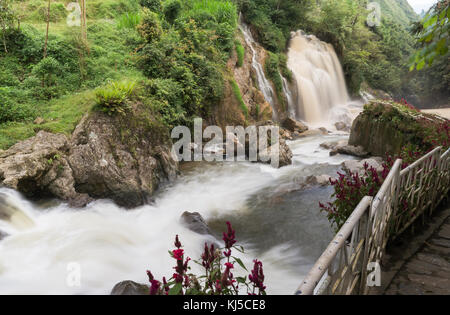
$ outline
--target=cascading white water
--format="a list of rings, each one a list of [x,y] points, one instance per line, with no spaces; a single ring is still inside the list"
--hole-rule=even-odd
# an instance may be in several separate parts
[[[117,282],[129,279],[143,283],[147,281],[145,270],[150,269],[159,279],[172,273],[173,260],[166,251],[172,249],[174,236],[178,234],[189,256],[193,258],[200,257],[204,241],[215,241],[214,237],[194,233],[181,224],[180,217],[184,211],[199,211],[217,234],[226,229],[225,221],[230,220],[236,228],[238,241],[246,248],[246,254],[242,258],[245,264],[250,267],[254,258],[263,260],[269,294],[292,294],[311,266],[331,238],[331,229],[324,215],[318,210],[317,201],[327,199],[331,192],[325,188],[304,192],[297,192],[286,198],[286,191],[298,188],[300,179],[315,172],[319,174],[334,173],[345,158],[341,156],[330,157],[328,151],[318,146],[321,142],[342,139],[342,135],[301,139],[290,144],[294,155],[293,165],[276,170],[267,165],[248,163],[230,163],[202,164],[179,178],[176,183],[160,192],[155,198],[154,204],[127,211],[118,207],[110,201],[100,200],[92,203],[84,210],[74,210],[63,204],[54,205],[49,208],[43,208],[26,200],[18,193],[10,189],[0,188],[0,195],[6,195],[5,202],[0,205],[0,230],[11,235],[0,241],[0,294],[90,294],[108,294]],[[66,283],[71,271],[66,268],[72,263],[79,264],[81,273],[81,286],[71,286]],[[194,273],[197,265],[192,264]]]
[[[286,98],[288,107],[288,113],[289,117],[295,119],[297,115],[296,105],[294,99],[294,98],[290,89],[289,86],[287,79],[280,74],[281,78],[282,78],[283,88],[283,92]]]
[[[292,72],[297,82],[298,96],[297,112],[303,113],[304,117],[297,117],[313,124],[330,120],[330,114],[334,107],[346,105],[349,101],[349,97],[346,86],[343,71],[338,58],[332,46],[319,40],[313,35],[307,35],[302,31],[292,32],[288,55],[288,67]]]
[[[252,66],[256,73],[258,86],[263,95],[265,99],[272,107],[274,120],[277,119],[276,115],[274,93],[272,86],[269,81],[265,75],[264,69],[259,61],[260,55],[259,57],[258,51],[255,47],[256,43],[250,30],[247,24],[244,23],[241,14],[239,20],[239,27],[243,34],[245,40],[247,44],[250,48],[252,52]]]

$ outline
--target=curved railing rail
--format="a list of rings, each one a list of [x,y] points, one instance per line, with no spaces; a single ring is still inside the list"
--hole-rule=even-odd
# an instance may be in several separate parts
[[[421,215],[425,215],[428,209],[429,215],[448,193],[450,188],[450,149],[441,155],[442,148],[438,147],[401,171],[401,160],[396,161],[382,186],[374,198],[368,196],[364,197],[312,268],[295,293],[297,295],[328,294],[368,294],[371,288],[367,284],[368,275],[367,271],[369,266],[376,266],[381,263],[388,240],[395,238],[413,224]]]

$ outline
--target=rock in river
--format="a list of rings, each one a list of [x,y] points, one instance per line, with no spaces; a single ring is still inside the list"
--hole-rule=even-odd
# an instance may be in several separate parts
[[[145,285],[146,284],[141,284],[128,280],[127,281],[123,281],[115,285],[110,294],[111,295],[149,295],[149,286]]]

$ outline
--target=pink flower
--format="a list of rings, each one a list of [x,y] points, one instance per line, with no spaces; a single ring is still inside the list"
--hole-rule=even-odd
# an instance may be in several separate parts
[[[182,249],[176,249],[178,250],[173,250],[173,257],[177,260],[183,260],[184,250]]]
[[[229,249],[236,243],[235,236],[235,230],[233,230],[230,222],[226,222],[228,229],[227,233],[224,232],[223,235],[223,239],[225,243],[225,248]]]
[[[150,295],[157,295],[158,291],[160,287],[160,282],[156,280],[151,280]]]

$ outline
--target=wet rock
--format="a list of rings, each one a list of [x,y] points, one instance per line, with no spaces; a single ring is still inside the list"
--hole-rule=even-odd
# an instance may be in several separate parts
[[[149,295],[149,286],[145,285],[146,284],[141,284],[128,280],[127,281],[123,281],[115,285],[110,294],[111,295]]]
[[[292,164],[292,160],[293,154],[291,150],[284,139],[280,139],[279,142],[279,159],[278,168],[284,167]],[[272,150],[276,150],[277,149],[272,146],[267,149],[267,152],[258,152],[258,162],[264,163],[267,164],[271,164],[271,156]]]
[[[320,129],[316,129],[308,130],[304,132],[297,134],[295,135],[300,138],[304,137],[320,135],[327,135],[328,133],[328,131],[324,128],[318,128]]]
[[[66,156],[70,149],[69,141],[65,135],[49,133],[41,130],[36,136],[18,143],[2,153],[0,156],[0,183],[9,188],[15,189],[20,191],[29,197],[41,196],[47,194],[52,195],[71,202],[77,202],[82,199],[88,197],[75,191],[72,172],[67,162]]]
[[[114,200],[118,205],[129,208],[144,204],[157,188],[161,182],[174,179],[177,173],[178,164],[173,158],[170,152],[170,143],[161,141],[156,141],[154,131],[145,126],[145,121],[140,122],[139,113],[130,113],[128,117],[110,116],[96,112],[83,119],[73,133],[71,144],[72,148],[68,160],[73,172],[73,176],[78,191],[87,193],[94,198],[108,198]],[[128,121],[134,121],[131,127]],[[129,131],[124,134],[124,129]]]
[[[8,236],[10,235],[2,231],[0,231],[0,241]]]
[[[376,158],[372,158],[366,159],[359,161],[355,160],[351,160],[345,161],[341,164],[344,170],[348,170],[354,173],[358,172],[359,173],[363,172],[364,168],[364,164],[367,163],[368,167],[372,167],[376,169],[376,170],[380,172],[383,170],[382,163],[382,159],[377,157]]]
[[[354,156],[364,158],[369,156],[369,153],[361,146],[344,145],[342,146],[337,146],[330,152],[330,156],[333,156],[339,154],[351,155]]]
[[[335,126],[337,130],[342,131],[346,131],[346,132],[350,131],[350,125],[349,127],[346,123],[342,122],[339,122],[335,123]]]
[[[203,218],[200,213],[196,212],[190,212],[186,211],[182,214],[181,218],[181,222],[189,229],[197,233],[205,235],[206,234],[211,234],[210,230],[206,222]]]
[[[281,126],[291,132],[296,132],[296,131],[300,133],[307,131],[309,128],[304,124],[291,118],[286,118],[281,124]]]
[[[290,131],[282,128],[280,128],[280,137],[285,140],[293,140],[293,137]]]
[[[326,128],[322,127],[318,128],[318,130],[322,132],[323,135],[326,135],[330,133]]]
[[[343,146],[348,145],[348,141],[346,140],[340,140],[338,141],[332,141],[321,143],[320,146],[321,147],[328,150],[333,150],[337,147],[339,146]]]
[[[305,184],[308,186],[326,186],[330,184],[329,180],[330,176],[326,175],[318,175],[320,176],[311,175],[306,178]]]
[[[172,158],[170,141],[165,133],[155,127],[155,131],[149,127],[149,119],[137,110],[124,116],[110,116],[100,112],[95,112],[85,116],[76,128],[70,140],[64,135],[41,131],[34,137],[18,143],[9,149],[0,153],[0,184],[17,190],[29,197],[51,196],[67,201],[74,207],[83,207],[95,198],[108,198],[113,200],[119,205],[125,207],[134,207],[144,204],[161,183],[176,178],[179,163]]]

